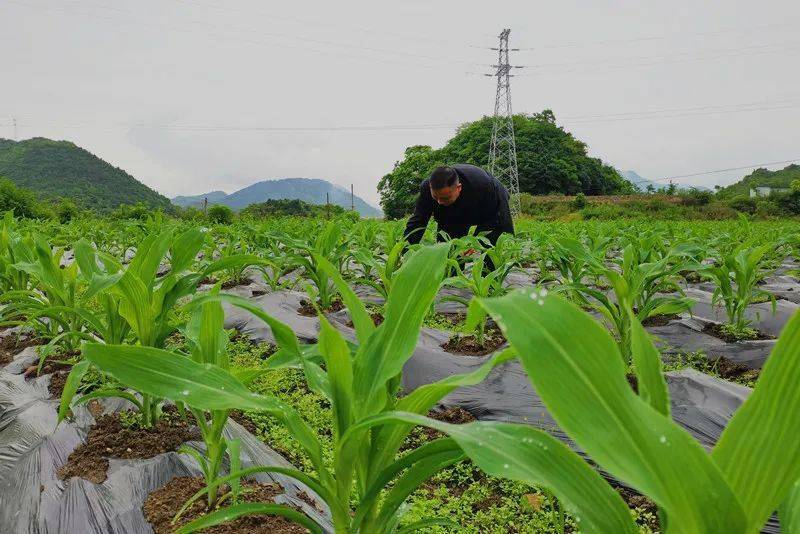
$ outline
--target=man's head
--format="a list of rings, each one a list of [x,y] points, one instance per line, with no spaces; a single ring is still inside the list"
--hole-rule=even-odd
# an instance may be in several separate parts
[[[451,167],[443,166],[435,169],[432,173],[429,180],[431,194],[434,200],[439,204],[443,206],[448,206],[454,203],[458,198],[461,192],[462,187],[457,172]]]

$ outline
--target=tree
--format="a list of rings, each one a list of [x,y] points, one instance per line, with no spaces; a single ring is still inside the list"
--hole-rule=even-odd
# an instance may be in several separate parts
[[[597,159],[588,156],[586,144],[576,139],[557,124],[553,111],[546,110],[532,115],[520,114],[513,117],[517,150],[520,191],[540,195],[553,192],[570,195],[581,193],[589,195],[631,193],[635,191],[634,186],[619,175],[616,170]],[[381,205],[388,218],[403,217],[412,210],[419,185],[436,166],[444,164],[470,163],[484,168],[488,168],[493,120],[490,116],[465,124],[458,128],[455,135],[439,151],[427,146],[415,146],[407,148],[404,160],[396,163],[393,171],[382,178],[378,187],[381,194]]]
[[[21,217],[33,218],[39,216],[40,210],[33,193],[25,189],[17,187],[11,180],[4,178],[0,178],[0,213],[8,211],[12,211],[16,217]]]
[[[233,222],[234,215],[233,211],[230,207],[223,205],[212,205],[207,212],[208,219],[212,222],[223,224],[229,224]]]
[[[416,145],[406,149],[403,160],[395,163],[393,171],[381,178],[378,188],[381,199],[380,203],[386,217],[390,219],[402,218],[412,212],[421,182],[438,166],[443,165],[444,161],[439,151],[433,150],[430,146]]]

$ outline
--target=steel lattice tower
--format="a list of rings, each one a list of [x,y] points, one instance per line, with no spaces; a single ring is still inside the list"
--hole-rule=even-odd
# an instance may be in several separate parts
[[[509,48],[508,44],[510,29],[504,29],[499,36],[499,47],[493,50],[498,50],[498,63],[492,66],[497,70],[492,76],[497,76],[497,83],[489,163],[489,170],[508,190],[510,197],[509,201],[513,217],[520,214],[519,182],[516,149],[510,88],[510,72],[513,67],[509,64]]]

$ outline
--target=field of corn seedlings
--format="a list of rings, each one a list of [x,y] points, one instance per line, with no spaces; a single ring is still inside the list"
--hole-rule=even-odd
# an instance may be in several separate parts
[[[145,221],[77,220],[64,225],[16,220],[7,214],[0,224],[0,524],[1,532],[324,532],[347,533],[466,532],[800,532],[800,260],[800,225],[796,222],[517,222],[517,236],[505,236],[492,248],[478,235],[451,240],[430,228],[421,245],[406,246],[401,222],[281,219],[207,227],[155,216]]]

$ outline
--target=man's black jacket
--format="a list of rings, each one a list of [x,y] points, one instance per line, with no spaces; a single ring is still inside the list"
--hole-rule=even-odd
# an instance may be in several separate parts
[[[450,237],[460,237],[465,236],[471,226],[477,226],[477,232],[489,231],[488,237],[494,245],[502,232],[515,233],[509,207],[509,196],[505,187],[495,178],[481,168],[467,164],[457,164],[452,166],[458,175],[462,188],[459,196],[455,202],[449,206],[441,206],[432,198],[428,179],[422,182],[414,213],[408,221],[405,232],[406,239],[412,244],[419,242],[431,215],[437,221],[439,229],[445,231]]]

